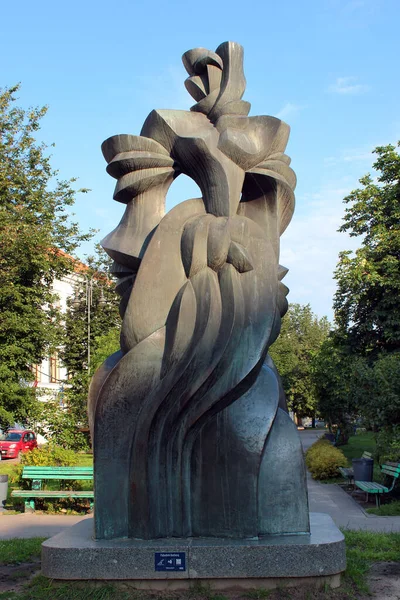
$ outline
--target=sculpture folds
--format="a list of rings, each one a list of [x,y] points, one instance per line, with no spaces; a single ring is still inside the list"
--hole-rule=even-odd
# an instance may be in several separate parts
[[[102,147],[109,174],[117,179],[114,199],[127,205],[120,225],[101,242],[114,261],[113,273],[118,277],[117,288],[121,295],[121,350],[106,360],[93,379],[89,396],[89,414],[95,453],[96,538],[155,538],[177,536],[255,537],[268,534],[309,532],[305,471],[298,433],[288,414],[278,375],[266,351],[279,334],[281,317],[287,309],[287,288],[280,282],[287,270],[279,265],[279,238],[291,219],[294,207],[295,176],[284,153],[290,128],[278,119],[266,116],[247,117],[251,105],[241,99],[245,89],[242,46],[226,41],[213,52],[199,48],[184,53],[183,62],[189,74],[185,87],[197,102],[189,111],[157,110],[150,113],[139,135],[116,135],[105,141]],[[165,215],[165,197],[172,182],[181,172],[192,178],[200,188],[203,197],[184,201]]]

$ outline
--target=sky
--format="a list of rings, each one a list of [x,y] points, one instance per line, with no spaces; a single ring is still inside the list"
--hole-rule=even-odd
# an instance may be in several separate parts
[[[139,2],[124,0],[113,2],[85,0],[20,2],[3,4],[0,28],[0,88],[20,82],[19,106],[50,106],[37,137],[51,145],[52,163],[63,179],[78,177],[77,187],[91,188],[90,194],[78,195],[73,212],[83,231],[93,227],[99,230],[94,241],[98,241],[119,223],[125,206],[112,200],[115,181],[107,175],[100,145],[109,136],[121,133],[138,134],[147,115],[153,108],[188,109],[194,102],[184,88],[185,71],[180,58],[186,50],[200,46],[213,50],[223,41],[232,40],[244,45],[247,88],[243,98],[252,104],[250,115],[278,116],[291,126],[291,135],[287,150],[298,178],[295,216],[281,239],[281,263],[290,269],[284,283],[290,288],[289,302],[308,303],[317,315],[332,318],[332,300],[336,285],[332,277],[340,250],[356,248],[360,241],[337,232],[344,212],[343,198],[358,185],[359,178],[370,171],[374,161],[373,148],[400,140],[400,37],[397,30],[400,19],[400,0],[255,0],[250,3],[224,0],[200,3],[179,0]],[[167,195],[167,209],[186,199],[200,196],[197,186],[188,178],[180,175]],[[80,248],[80,257],[92,252],[93,242]]]

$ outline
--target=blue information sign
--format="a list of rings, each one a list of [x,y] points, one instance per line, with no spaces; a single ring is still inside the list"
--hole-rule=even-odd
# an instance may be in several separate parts
[[[185,552],[170,552],[166,553],[162,552],[155,552],[155,571],[186,571],[186,565]]]

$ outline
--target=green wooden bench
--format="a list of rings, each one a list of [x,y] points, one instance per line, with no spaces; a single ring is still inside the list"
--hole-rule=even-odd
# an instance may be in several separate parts
[[[94,494],[93,490],[85,491],[61,490],[46,490],[43,485],[46,480],[57,480],[61,481],[72,480],[93,480],[93,467],[63,467],[53,466],[49,467],[37,466],[28,466],[23,468],[22,478],[32,481],[30,490],[17,489],[12,491],[11,496],[16,497],[25,498],[25,509],[35,510],[35,498],[87,498],[91,499],[90,507],[92,510]]]
[[[380,500],[382,495],[385,494],[390,493],[393,489],[398,478],[400,474],[400,463],[388,462],[381,466],[381,472],[386,475],[392,478],[392,483],[390,487],[387,487],[379,483],[373,482],[355,481],[355,486],[362,490],[366,492],[366,501],[368,501],[368,494],[376,494],[376,502],[378,509],[380,506]]]
[[[353,468],[349,467],[350,468],[343,467],[339,467],[339,470],[343,477],[351,482],[354,478],[354,472]],[[364,451],[364,452],[361,458],[363,458],[372,459],[372,455],[370,452]]]

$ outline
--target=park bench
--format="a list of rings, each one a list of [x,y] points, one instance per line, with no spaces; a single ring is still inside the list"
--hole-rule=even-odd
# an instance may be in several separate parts
[[[380,503],[381,495],[389,493],[393,490],[396,481],[400,474],[400,463],[388,462],[381,466],[381,472],[387,476],[392,477],[392,482],[390,487],[387,487],[379,483],[373,482],[355,481],[355,486],[361,490],[366,492],[366,500],[368,503],[368,494],[376,494],[376,503],[378,508],[380,507]]]
[[[11,496],[25,499],[25,509],[31,510],[35,508],[35,498],[87,498],[91,499],[90,507],[92,510],[94,493],[93,490],[86,491],[62,490],[48,490],[43,487],[44,482],[48,480],[56,480],[60,481],[75,480],[93,480],[93,467],[66,467],[52,466],[48,467],[40,466],[27,466],[23,468],[22,478],[32,481],[30,490],[18,489],[12,491]]]
[[[353,468],[349,467],[350,468],[343,467],[339,467],[339,470],[343,477],[351,482],[354,478],[354,472]],[[361,458],[365,459],[372,459],[372,454],[369,452],[364,451],[364,452]]]

